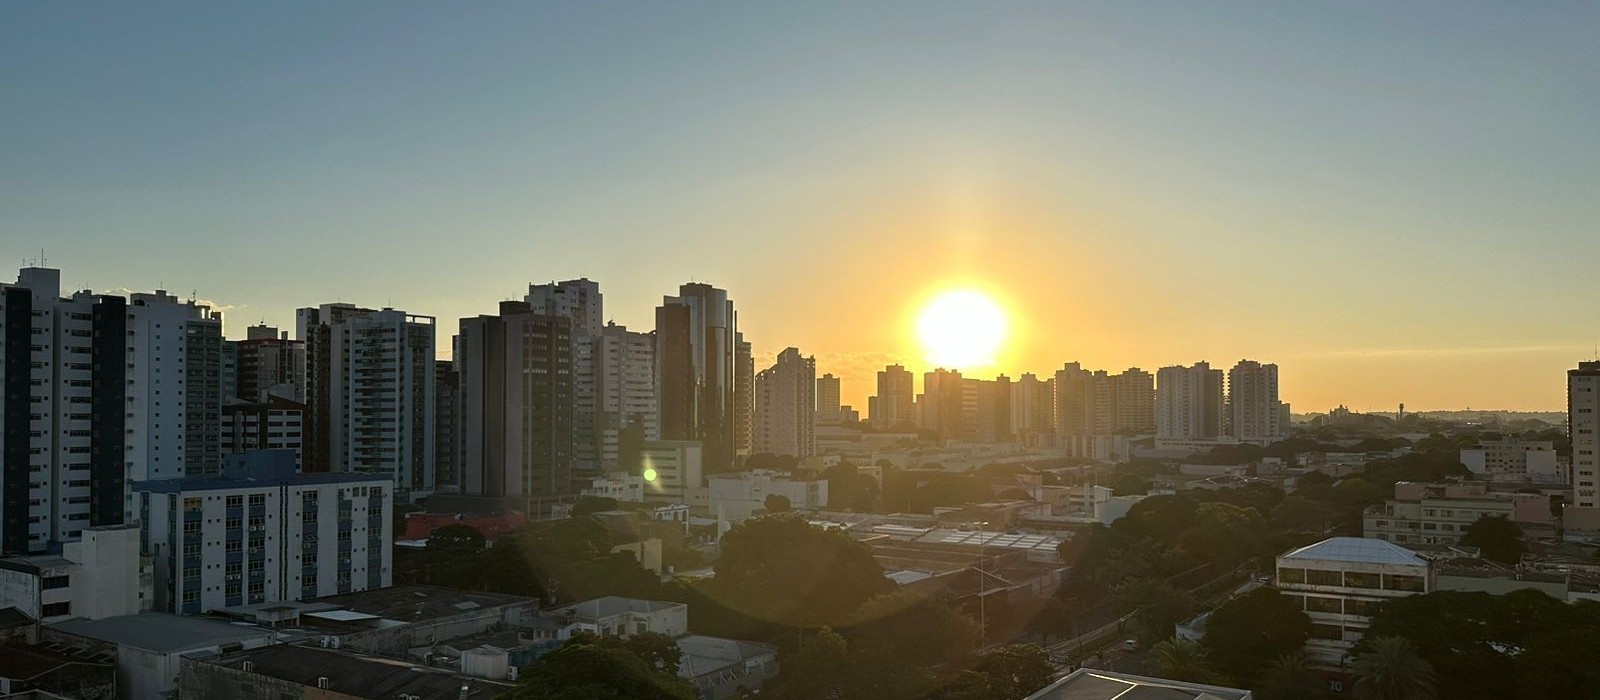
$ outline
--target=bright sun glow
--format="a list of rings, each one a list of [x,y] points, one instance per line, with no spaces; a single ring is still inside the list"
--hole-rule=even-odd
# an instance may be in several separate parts
[[[923,308],[917,322],[917,332],[928,362],[935,366],[957,369],[981,368],[995,364],[995,357],[1008,333],[1006,314],[999,304],[989,296],[976,290],[954,290],[939,294]]]

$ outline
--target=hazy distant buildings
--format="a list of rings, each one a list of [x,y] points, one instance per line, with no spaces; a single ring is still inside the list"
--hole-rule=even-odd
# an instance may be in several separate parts
[[[840,393],[841,389],[839,378],[829,373],[817,378],[815,392],[816,396],[815,421],[818,425],[836,425],[843,421]]]
[[[298,309],[296,334],[306,344],[306,401],[311,411],[305,460],[306,471],[349,471],[390,475],[396,482],[396,498],[403,501],[427,495],[434,489],[436,448],[435,402],[436,380],[435,318],[389,308],[376,310],[340,303]]]
[[[1104,371],[1089,371],[1074,362],[1065,364],[1053,379],[1055,432],[1057,440],[1066,450],[1068,456],[1102,458],[1111,455],[1110,442],[1102,438],[1148,434],[1154,430],[1154,388],[1152,375],[1134,367],[1114,376]]]
[[[753,404],[753,386],[748,394],[739,390],[746,385],[742,338],[738,333],[734,306],[725,291],[700,282],[681,285],[678,296],[667,296],[656,310],[656,369],[661,437],[668,440],[695,440],[701,442],[707,472],[727,471],[733,469],[738,452],[748,441],[749,405]]]
[[[576,494],[579,485],[574,475],[574,387],[570,317],[539,312],[525,302],[501,302],[499,315],[461,319],[456,362],[460,374],[463,445],[460,487],[463,493],[487,496],[521,496],[531,500]]]
[[[890,365],[877,373],[877,394],[869,399],[868,417],[873,427],[882,430],[901,424],[911,424],[915,422],[915,400],[914,375],[900,365]]]
[[[916,411],[919,429],[933,431],[939,444],[966,439],[968,430],[964,420],[968,414],[964,405],[967,393],[962,376],[958,371],[938,368],[924,374],[923,391],[918,398]]]
[[[1198,362],[1191,367],[1175,366],[1158,369],[1156,380],[1156,431],[1158,439],[1189,440],[1218,438],[1223,434],[1224,382],[1222,370],[1211,369],[1207,362]]]
[[[1572,444],[1571,481],[1574,492],[1574,507],[1587,509],[1600,508],[1600,450],[1596,445],[1597,434],[1600,434],[1600,361],[1584,361],[1576,369],[1568,370],[1568,431]]]
[[[816,393],[817,381],[814,358],[802,356],[797,348],[790,347],[779,353],[773,366],[757,374],[755,380],[755,452],[804,458],[815,454]]]
[[[1035,374],[1025,373],[1014,382],[1011,389],[1011,417],[1013,429],[1019,440],[1029,446],[1040,446],[1050,444],[1055,433],[1054,413],[1055,409],[1054,379],[1040,380]]]
[[[1276,364],[1263,364],[1250,360],[1241,360],[1228,372],[1227,434],[1242,441],[1270,441],[1280,439],[1288,433],[1288,407],[1279,401],[1278,386],[1278,368]]]

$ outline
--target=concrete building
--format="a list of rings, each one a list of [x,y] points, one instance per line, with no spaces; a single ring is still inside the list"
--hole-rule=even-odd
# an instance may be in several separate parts
[[[662,305],[656,308],[656,383],[659,393],[660,436],[667,441],[695,440],[702,444],[706,468],[712,472],[733,470],[741,447],[747,447],[753,435],[751,408],[753,404],[753,377],[746,379],[742,358],[746,356],[733,304],[725,291],[700,282],[680,285],[678,296],[664,297]],[[740,386],[748,386],[749,392],[741,395]]]
[[[306,360],[306,343],[302,340],[289,339],[289,333],[264,324],[248,327],[246,340],[226,342],[235,363],[233,383],[225,382],[223,388],[224,395],[250,401],[259,401],[268,393],[301,402],[305,402]]]
[[[747,518],[765,507],[767,496],[776,495],[787,499],[792,509],[815,511],[825,508],[828,503],[828,482],[824,480],[803,480],[765,470],[717,474],[708,478],[708,499],[711,515],[736,522]]]
[[[117,697],[126,700],[165,700],[174,696],[181,665],[185,658],[196,658],[265,646],[281,641],[280,634],[268,629],[235,625],[200,618],[160,613],[144,613],[93,620],[72,620],[43,628],[40,641],[85,651],[110,653],[116,658]]]
[[[1241,360],[1228,372],[1227,423],[1227,434],[1242,441],[1274,441],[1286,436],[1288,428],[1288,407],[1279,401],[1278,382],[1278,368],[1276,364],[1264,364],[1251,360]]]
[[[676,602],[635,599],[615,596],[607,596],[551,609],[541,613],[542,616],[570,624],[573,631],[583,631],[602,636],[617,636],[626,637],[647,632],[674,637],[688,634],[688,605]]]
[[[1548,497],[1537,494],[1490,494],[1475,484],[1428,485],[1402,482],[1397,484],[1395,497],[1383,505],[1368,508],[1363,515],[1363,533],[1365,537],[1403,544],[1457,544],[1470,525],[1483,517],[1505,517],[1518,520],[1516,504],[1519,497],[1548,504]],[[1525,523],[1529,525],[1550,523]]]
[[[888,429],[898,425],[916,423],[914,375],[900,365],[890,365],[877,373],[877,394],[869,399],[868,418],[874,427],[880,430]]]
[[[1251,691],[1246,690],[1162,679],[1088,668],[1081,668],[1029,696],[1025,700],[1252,700]]]
[[[464,493],[487,496],[545,499],[574,495],[580,489],[574,473],[574,384],[570,317],[540,313],[526,302],[501,302],[499,315],[462,319],[457,365],[461,373],[463,452],[461,489]]]
[[[289,450],[295,454],[297,464],[304,465],[305,431],[309,418],[309,406],[298,401],[269,393],[258,401],[233,400],[223,406],[220,449],[222,456],[257,450]]]
[[[679,503],[684,502],[690,490],[703,488],[705,480],[702,445],[695,441],[670,441],[646,441],[640,446],[641,476],[645,480],[644,495],[645,501]]]
[[[755,380],[755,452],[804,458],[815,454],[816,396],[817,379],[814,358],[802,356],[797,348],[790,347],[779,353],[773,366],[757,374]]]
[[[745,697],[750,693],[758,693],[764,682],[776,676],[779,670],[777,647],[769,644],[699,635],[687,635],[676,640],[680,655],[678,676],[694,686],[700,700],[728,700]]]
[[[1191,367],[1176,366],[1160,368],[1156,376],[1156,432],[1158,439],[1192,440],[1216,438],[1223,435],[1224,395],[1223,372],[1211,368],[1207,362],[1198,362]]]
[[[591,479],[590,487],[583,489],[581,496],[587,497],[610,498],[620,502],[643,502],[646,491],[646,482],[641,474],[623,472],[614,472]]]
[[[625,442],[660,439],[659,405],[655,381],[655,334],[629,331],[625,326],[608,324],[601,330],[594,353],[595,398],[596,406],[594,436],[599,465],[602,470],[621,468],[638,474],[636,449],[624,449]]]
[[[1483,440],[1476,447],[1461,449],[1460,454],[1461,463],[1470,471],[1482,478],[1498,482],[1559,484],[1565,482],[1567,476],[1560,467],[1553,445],[1550,441],[1526,441],[1515,439]]]
[[[460,373],[456,368],[454,360],[436,360],[435,365],[435,475],[436,489],[441,490],[459,491],[461,484],[464,438],[461,409],[461,390]]]
[[[1025,373],[1014,382],[1011,391],[1011,411],[1012,430],[1025,446],[1035,447],[1049,445],[1054,439],[1056,429],[1054,414],[1055,410],[1054,379],[1040,380],[1035,374]]]
[[[81,540],[66,543],[61,553],[0,558],[0,608],[14,607],[38,622],[51,623],[74,618],[98,619],[139,613],[150,609],[153,602],[152,561],[141,554],[139,529],[134,526],[105,526],[84,529]]]
[[[572,468],[576,477],[580,479],[600,473],[602,443],[597,422],[599,408],[598,387],[598,353],[604,352],[600,340],[604,319],[603,296],[596,282],[584,278],[531,286],[524,300],[533,313],[570,319],[569,329],[572,408]]]
[[[1600,361],[1586,361],[1568,372],[1568,434],[1572,441],[1571,482],[1574,492],[1573,507],[1580,509],[1594,509],[1591,514],[1600,513],[1600,446],[1596,446],[1596,439],[1600,434]]]
[[[976,403],[974,399],[970,409],[967,404],[968,393],[961,372],[940,368],[924,374],[924,390],[918,399],[916,411],[920,429],[933,431],[940,446],[955,441],[971,441],[971,430],[965,422],[975,413]]]
[[[820,425],[836,425],[843,421],[843,407],[841,403],[841,387],[839,378],[828,373],[817,378],[815,390],[816,401],[815,410],[815,424]]]
[[[735,340],[735,361],[733,421],[734,431],[734,440],[733,445],[736,463],[740,463],[754,451],[754,425],[755,367],[752,345],[744,339],[742,333],[736,332],[734,336]]]
[[[230,456],[221,476],[136,482],[144,550],[155,558],[155,609],[193,615],[232,606],[294,600],[392,585],[393,487],[387,476],[375,474],[331,473],[297,473],[291,452],[261,451]]]
[[[390,308],[375,310],[340,303],[297,310],[297,337],[305,342],[307,360],[306,399],[311,411],[305,463],[306,471],[384,474],[395,480],[396,498],[406,503],[431,494],[435,485],[435,404],[436,378],[435,319]]]
[[[482,700],[511,695],[516,689],[513,667],[494,679],[478,677],[456,670],[389,658],[372,656],[344,650],[295,645],[279,645],[226,654],[219,657],[187,658],[182,660],[178,700],[229,700],[242,697],[241,689],[248,688],[262,698],[315,698],[319,700],[467,699]],[[475,650],[464,653],[462,666],[470,666],[468,659]]]
[[[1155,429],[1154,378],[1149,373],[1137,368],[1131,368],[1117,375],[1111,375],[1105,371],[1089,371],[1074,362],[1066,365],[1055,374],[1054,385],[1056,438],[1070,457],[1109,458],[1123,455],[1105,454],[1107,441],[1096,438],[1148,434]]]
[[[0,313],[4,319],[4,342],[0,344],[0,381],[6,388],[0,406],[0,457],[0,555],[40,551],[77,538],[85,527],[117,525],[131,520],[128,480],[214,474],[220,465],[222,354],[222,316],[191,300],[183,302],[163,291],[121,297],[80,292],[62,299],[59,270],[32,266],[21,270],[15,285],[0,285]]]
[[[1313,631],[1306,645],[1307,657],[1319,665],[1330,668],[1342,668],[1349,660],[1349,652],[1365,633],[1380,604],[1389,599],[1427,593],[1433,590],[1428,561],[1402,546],[1376,539],[1336,537],[1287,552],[1277,558],[1277,587],[1298,603],[1311,619]]]

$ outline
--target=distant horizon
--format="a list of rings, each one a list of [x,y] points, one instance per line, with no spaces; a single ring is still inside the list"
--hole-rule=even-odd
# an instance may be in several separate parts
[[[687,278],[729,289],[748,337],[766,354],[796,345],[840,377],[852,406],[871,393],[869,370],[898,359],[919,370],[925,355],[908,330],[928,296],[953,287],[980,287],[1006,307],[1014,334],[995,356],[997,369],[1051,372],[1067,360],[1106,370],[1252,358],[1282,366],[1282,397],[1300,410],[1491,405],[1551,411],[1565,404],[1565,371],[1595,354],[1600,314],[1577,301],[1594,297],[1600,167],[1600,53],[1593,50],[1600,4],[1154,2],[981,6],[944,0],[795,4],[335,4],[290,1],[263,5],[25,3],[0,9],[0,239],[14,259],[46,252],[73,285],[171,290],[218,300],[226,318],[292,327],[293,307],[339,300],[455,319],[485,313],[532,281],[586,277],[602,283],[612,318],[634,329],[654,325],[650,310]]]

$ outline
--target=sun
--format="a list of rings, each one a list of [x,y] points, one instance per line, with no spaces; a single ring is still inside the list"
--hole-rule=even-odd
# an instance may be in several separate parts
[[[934,298],[922,309],[917,321],[917,335],[925,353],[925,361],[935,366],[959,370],[992,366],[1008,334],[1007,316],[1000,304],[984,292],[968,289],[945,291]]]

